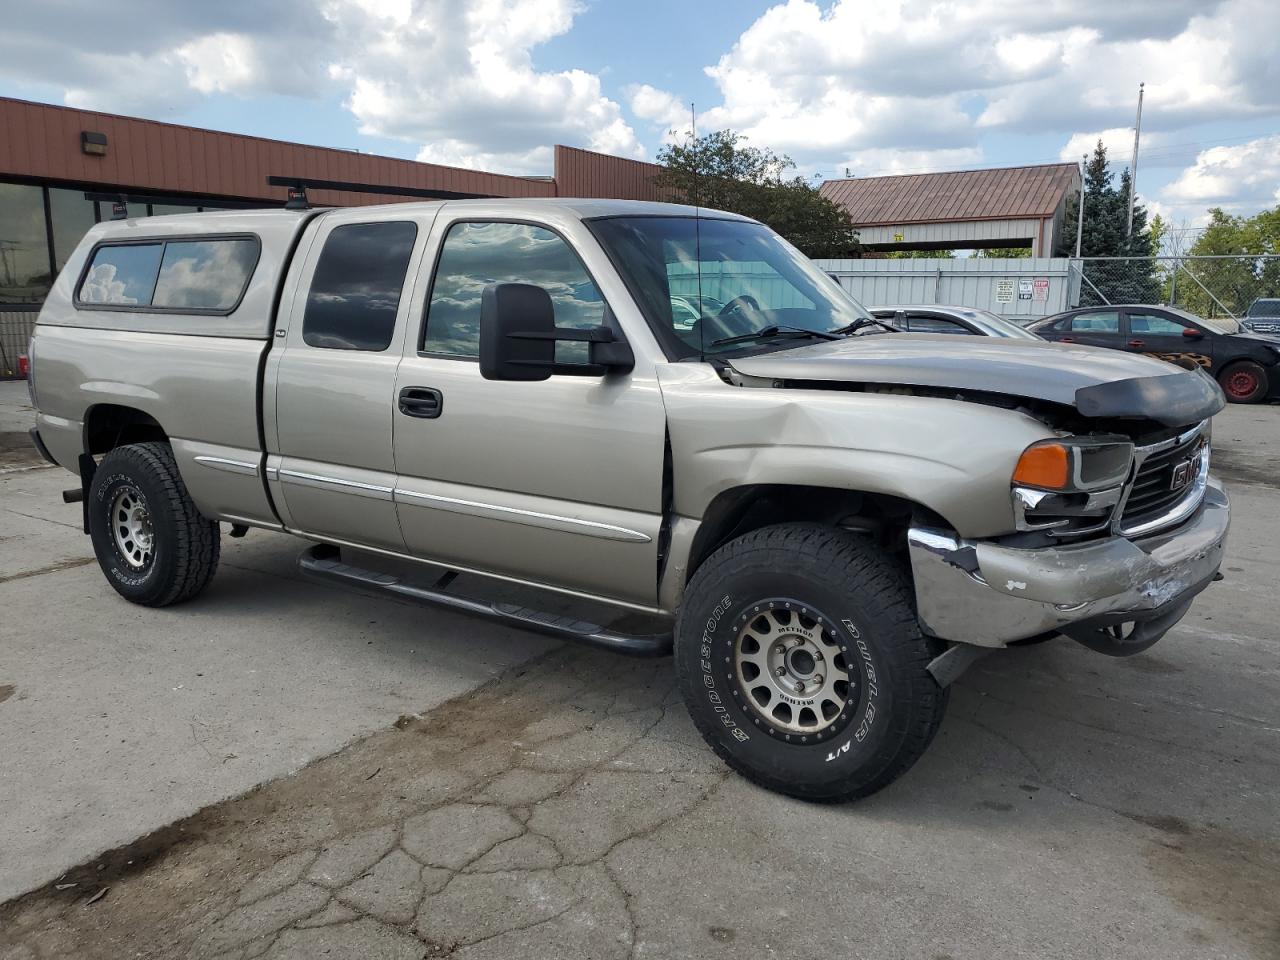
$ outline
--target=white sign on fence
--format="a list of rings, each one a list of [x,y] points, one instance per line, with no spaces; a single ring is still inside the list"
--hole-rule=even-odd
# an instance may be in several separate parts
[[[1033,300],[1036,302],[1046,302],[1048,297],[1049,289],[1049,278],[1040,277],[1034,279],[1033,290]]]
[[[1013,303],[1014,299],[1014,289],[1015,281],[1011,278],[1000,278],[995,281],[995,302],[1003,304]]]
[[[1032,299],[1033,286],[1031,278],[1019,278],[1018,299],[1021,301],[1028,301]]]

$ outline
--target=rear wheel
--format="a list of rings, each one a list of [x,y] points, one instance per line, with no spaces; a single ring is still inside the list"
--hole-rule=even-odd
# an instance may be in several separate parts
[[[920,633],[905,572],[867,540],[834,528],[805,524],[787,524],[752,532],[724,546],[704,562],[689,585],[677,625],[676,668],[685,703],[704,738],[732,768],[769,789],[810,800],[839,801],[870,795],[902,775],[923,754],[941,722],[948,696],[927,671],[928,663],[943,647]]]
[[[100,567],[115,590],[131,602],[149,606],[167,606],[193,597],[206,587],[216,570],[220,545],[218,524],[203,517],[195,507],[180,476],[169,445],[153,442],[122,446],[108,452],[97,469],[89,493],[89,518],[91,538]]]
[[[1219,373],[1218,380],[1228,400],[1237,403],[1256,403],[1262,399],[1267,389],[1267,378],[1265,369],[1258,363],[1247,359],[1230,364]]]

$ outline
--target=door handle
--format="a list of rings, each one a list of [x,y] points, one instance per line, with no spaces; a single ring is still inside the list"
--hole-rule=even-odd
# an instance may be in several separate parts
[[[1128,342],[1128,346],[1134,348],[1140,348],[1144,346],[1144,341],[1140,339],[1132,339]]]
[[[1061,337],[1059,342],[1068,343],[1074,343],[1075,339],[1072,337]]]
[[[443,399],[440,391],[433,388],[411,386],[401,389],[398,398],[398,409],[403,414],[417,418],[430,419],[439,418],[443,408]]]

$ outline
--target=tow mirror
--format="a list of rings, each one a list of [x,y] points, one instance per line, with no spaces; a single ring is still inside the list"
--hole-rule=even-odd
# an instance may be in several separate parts
[[[1185,327],[1182,331],[1182,336],[1187,339],[1192,340],[1200,339],[1203,337],[1203,333],[1198,329],[1189,327]]]
[[[549,293],[543,288],[532,284],[503,283],[487,285],[482,292],[479,339],[479,362],[481,375],[488,380],[535,381],[548,379],[551,375],[602,376],[612,371],[625,372],[634,368],[634,356],[628,344],[618,338],[610,327],[560,328],[554,324],[554,307]],[[586,363],[557,362],[556,342],[584,342],[588,344],[588,359]]]

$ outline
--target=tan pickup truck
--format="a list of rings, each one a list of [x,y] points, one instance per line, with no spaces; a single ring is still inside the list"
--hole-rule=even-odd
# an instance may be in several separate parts
[[[876,319],[769,228],[730,214],[673,205],[561,199],[444,201],[346,209],[206,213],[104,223],[91,230],[58,279],[32,338],[34,441],[46,457],[78,474],[85,524],[108,582],[127,600],[157,607],[193,598],[209,585],[218,561],[220,528],[285,530],[315,543],[299,561],[308,574],[447,606],[629,654],[673,654],[687,709],[712,747],[736,770],[773,789],[814,800],[862,797],[895,780],[925,751],[943,716],[950,681],[981,652],[1066,635],[1108,655],[1136,654],[1160,638],[1217,575],[1228,525],[1228,500],[1209,474],[1209,422],[1224,400],[1209,377],[1144,357],[1029,340],[902,333]],[[450,592],[459,570],[566,594],[620,612],[602,624]],[[638,612],[667,627],[642,633],[621,628]]]

